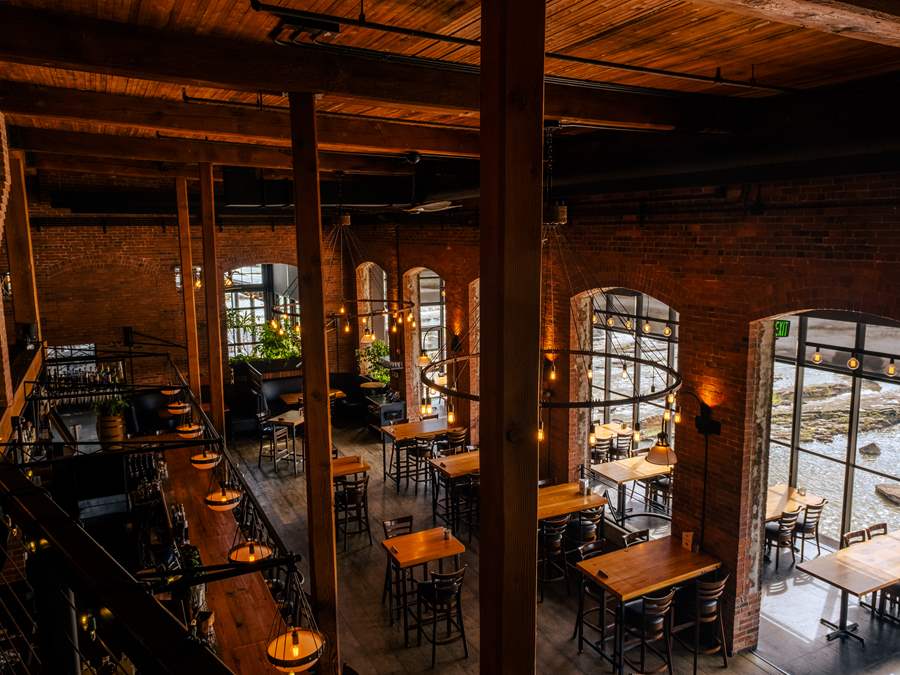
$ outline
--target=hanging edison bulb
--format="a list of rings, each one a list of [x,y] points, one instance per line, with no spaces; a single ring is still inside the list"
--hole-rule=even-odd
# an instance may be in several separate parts
[[[599,321],[599,318],[595,312],[592,312],[592,324],[596,325]]]
[[[626,329],[631,330],[633,326],[633,321],[630,318],[626,319],[625,324]]]
[[[397,316],[397,323],[401,325],[402,325],[403,321],[403,314],[401,311]]]
[[[410,323],[410,327],[413,329],[415,329],[417,325],[417,324],[414,318],[413,318]]]
[[[296,335],[300,335],[301,331],[301,324],[297,323],[293,325],[292,329],[294,334]]]
[[[849,369],[854,370],[858,369],[861,363],[854,353],[848,360],[847,365]]]
[[[889,364],[887,368],[886,373],[889,377],[893,377],[897,374],[897,369],[893,358],[891,358]]]
[[[645,322],[642,326],[642,331],[644,334],[648,334],[651,332],[652,328],[651,324],[649,322]]]
[[[279,326],[279,323],[277,319],[273,318],[272,318],[269,323],[270,327],[274,330],[277,330]]]
[[[279,337],[283,337],[286,333],[285,329],[283,327],[279,327],[277,330],[277,334]]]
[[[548,377],[550,381],[555,381],[557,378],[556,371],[555,362],[551,362],[551,365]]]
[[[447,405],[447,423],[451,425],[456,423],[456,415],[451,401],[448,398]]]
[[[346,312],[346,308],[344,304],[341,304],[340,308],[339,309],[339,314],[344,315]]]
[[[396,333],[397,331],[397,324],[395,323],[393,323],[390,329],[392,333]]]
[[[663,418],[665,422],[668,422],[671,418],[671,411],[669,407],[664,408]]]
[[[588,368],[587,373],[587,378],[590,382],[593,378],[593,372],[592,368]]]
[[[636,446],[641,440],[641,427],[639,422],[635,422],[633,429],[633,444]]]
[[[676,396],[674,392],[670,392],[666,397],[666,403],[670,406],[674,404],[676,400]]]
[[[606,323],[608,327],[613,327],[615,322],[614,318],[612,316],[608,316],[606,320]]]
[[[596,443],[596,435],[592,432],[590,432],[588,436],[588,440],[589,446],[593,447]]]
[[[667,324],[663,329],[663,335],[667,337],[671,336],[673,332],[673,329]]]
[[[350,333],[351,331],[350,323],[349,320],[345,322],[344,327],[344,333]]]
[[[823,359],[819,346],[815,346],[815,351],[812,357],[812,362],[817,364],[821,363]]]
[[[537,433],[537,439],[540,443],[544,441],[544,435],[543,422],[539,421]]]
[[[677,406],[675,409],[674,416],[674,420],[675,424],[680,424],[682,420],[682,416],[680,406]]]

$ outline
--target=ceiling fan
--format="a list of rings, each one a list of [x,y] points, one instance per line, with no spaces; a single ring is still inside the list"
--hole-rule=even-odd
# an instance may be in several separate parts
[[[405,212],[413,214],[434,213],[460,208],[462,204],[454,204],[453,202],[445,200],[439,200],[441,201],[425,202],[427,203],[416,204],[404,209]]]

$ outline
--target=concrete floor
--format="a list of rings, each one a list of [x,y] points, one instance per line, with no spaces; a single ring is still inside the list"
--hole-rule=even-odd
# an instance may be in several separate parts
[[[380,522],[384,519],[413,513],[417,530],[431,526],[430,497],[401,490],[399,495],[383,482],[380,442],[365,430],[335,429],[334,440],[342,455],[359,454],[371,465],[369,499],[374,545],[370,546],[364,536],[352,537],[348,552],[338,551],[342,660],[362,674],[415,673],[429,669],[430,646],[404,648],[401,629],[389,626],[387,612],[380,602],[385,563]],[[880,635],[862,651],[858,644],[825,643],[823,626],[816,625],[822,611],[837,612],[833,594],[816,582],[787,574],[783,571],[767,580],[760,653],[784,671],[795,673],[848,673],[873,668],[879,673],[900,672],[897,656],[900,645],[900,626],[863,625],[863,630]],[[248,481],[289,547],[306,556],[306,507],[304,474],[294,477],[283,463],[277,475],[269,464],[257,469],[257,444],[252,440],[238,440],[231,448],[240,456]],[[575,642],[570,640],[577,603],[577,594],[567,595],[564,583],[548,586],[544,603],[538,605],[538,673],[608,673],[608,665],[588,650],[579,656]],[[477,673],[480,648],[478,629],[478,537],[466,542],[465,532],[461,537],[467,548],[461,563],[468,565],[463,597],[464,614],[469,641],[469,659],[463,659],[460,644],[439,647],[437,673]],[[743,654],[730,659],[728,672],[757,675],[781,672],[753,654]],[[689,653],[675,646],[675,671],[690,674],[692,663]],[[700,673],[723,673],[719,657],[701,656]]]

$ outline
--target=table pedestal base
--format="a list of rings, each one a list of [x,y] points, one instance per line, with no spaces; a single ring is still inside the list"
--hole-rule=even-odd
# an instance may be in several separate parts
[[[820,619],[821,624],[833,629],[833,631],[825,636],[828,641],[840,638],[843,639],[848,637],[858,640],[864,647],[865,643],[864,638],[854,632],[858,629],[858,623],[846,624],[842,629],[842,627],[825,619]]]

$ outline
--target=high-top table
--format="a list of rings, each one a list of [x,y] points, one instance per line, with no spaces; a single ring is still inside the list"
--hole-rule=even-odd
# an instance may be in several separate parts
[[[810,505],[817,505],[821,503],[823,498],[812,493],[800,494],[796,488],[783,484],[778,484],[768,488],[766,504],[766,522],[778,521],[783,513],[796,511]]]
[[[413,568],[437,561],[439,565],[439,570],[443,572],[443,560],[450,558],[456,559],[458,567],[458,556],[465,551],[465,546],[451,534],[445,534],[445,528],[437,527],[431,529],[398,536],[383,540],[382,544],[387,553],[392,572],[392,581],[389,585],[391,595],[390,610],[391,624],[394,616],[393,601],[393,589],[398,586],[400,595],[397,600],[402,614],[405,646],[409,646],[408,587],[407,576]]]
[[[288,451],[277,452],[277,448],[275,449],[276,455],[275,462],[276,468],[278,461],[289,458],[293,460],[293,465],[294,475],[297,475],[297,450],[296,448],[297,428],[305,424],[305,416],[303,411],[295,410],[288,410],[280,415],[274,416],[267,419],[268,422],[274,426],[281,426],[287,428],[291,437],[292,447],[290,453],[290,457],[287,456]],[[305,447],[301,436],[301,461],[304,461],[305,455]]]
[[[345,456],[333,459],[332,464],[332,474],[333,478],[344,477],[359,474],[363,474],[368,472],[370,467],[367,463],[362,461],[359,455]]]
[[[864,645],[864,639],[856,634],[858,623],[848,624],[848,595],[852,594],[859,597],[881,590],[900,582],[900,533],[894,532],[885,535],[877,536],[868,541],[849,546],[827,555],[797,564],[798,569],[841,590],[840,621],[836,624],[824,618],[820,619],[822,624],[834,630],[826,636],[828,641],[849,637],[857,640]]]
[[[289,407],[292,408],[299,406],[304,401],[304,394],[301,392],[288,392],[283,394],[279,397],[282,402]],[[346,394],[342,390],[336,389],[329,389],[329,397],[331,401],[346,398]]]
[[[607,505],[607,499],[591,491],[587,494],[581,494],[578,482],[572,482],[543,487],[538,489],[537,521],[543,520]]]
[[[455,426],[449,427],[445,416],[414,422],[409,422],[379,427],[382,435],[382,448],[383,470],[385,481],[389,479],[394,480],[398,493],[400,480],[400,458],[399,453],[394,452],[395,464],[394,470],[389,470],[386,451],[386,442],[389,437],[394,444],[398,441],[414,438],[432,438],[453,431],[463,431],[463,427]]]
[[[580,586],[579,607],[583,607],[584,581],[588,580],[603,589],[600,607],[606,608],[605,594],[609,593],[618,600],[616,612],[615,646],[612,657],[606,653],[605,636],[598,643],[587,641],[590,646],[611,663],[616,673],[622,674],[624,666],[623,656],[625,603],[643,596],[701,576],[720,568],[721,562],[707,553],[685,550],[679,541],[671,537],[664,538],[638,544],[579,562],[576,566],[583,576]],[[579,651],[584,642],[583,635],[578,632]],[[600,625],[606,625],[603,618]]]
[[[633,431],[631,427],[617,423],[612,422],[592,427],[596,438],[599,440],[613,439],[620,435],[632,435]],[[600,433],[596,434],[598,430]]]
[[[668,465],[660,465],[648,463],[643,455],[591,465],[590,469],[599,476],[617,485],[618,495],[616,510],[616,520],[623,525],[626,518],[647,515],[664,518],[668,518],[665,514],[657,513],[634,513],[626,516],[626,483],[638,480],[646,480],[671,474],[672,467]]]

